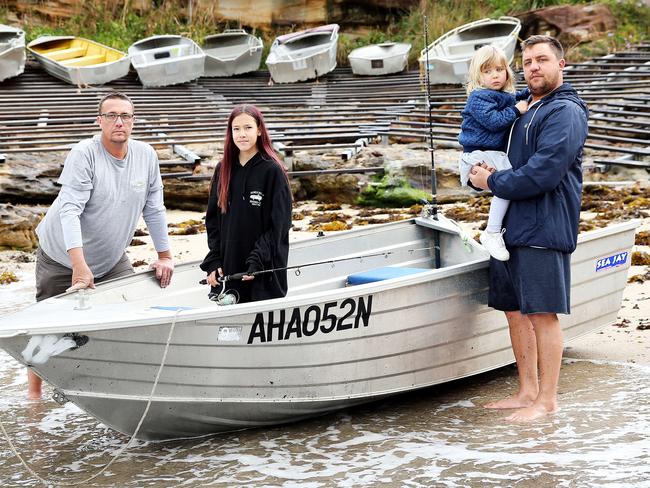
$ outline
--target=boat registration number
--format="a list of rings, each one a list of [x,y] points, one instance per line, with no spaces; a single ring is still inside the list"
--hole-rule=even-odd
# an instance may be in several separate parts
[[[298,339],[318,334],[326,334],[369,326],[372,309],[373,295],[363,297],[349,298],[339,301],[335,301],[312,305],[305,308],[296,307],[292,309],[273,310],[257,313],[251,328],[247,343],[251,344]]]

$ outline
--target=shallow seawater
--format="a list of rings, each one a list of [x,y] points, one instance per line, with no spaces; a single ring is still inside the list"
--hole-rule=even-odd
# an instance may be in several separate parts
[[[585,361],[566,361],[562,368],[559,400],[561,409],[557,414],[529,425],[512,425],[503,420],[507,413],[480,408],[485,403],[508,394],[516,388],[516,369],[511,367],[294,424],[186,440],[157,443],[138,441],[96,479],[82,486],[103,487],[328,487],[650,487],[650,368],[636,365]],[[26,373],[24,368],[0,350],[0,418],[18,452],[40,476],[51,481],[73,482],[83,480],[100,471],[129,439],[109,429],[70,403],[61,406],[49,399],[52,391],[46,386],[43,402],[26,401]],[[33,487],[42,486],[17,460],[5,439],[0,436],[0,487]],[[0,289],[0,315],[25,306],[33,300],[33,285],[26,280]]]
[[[504,413],[486,410],[479,406],[516,388],[516,373],[513,367],[290,425],[187,440],[160,443],[138,442],[104,473],[85,486],[114,486],[333,487],[381,486],[418,487],[482,487],[487,486],[548,487],[650,487],[650,369],[640,366],[568,360],[562,367],[560,400],[561,412],[531,425],[513,425],[503,421]],[[82,480],[99,471],[129,438],[110,430],[69,403],[61,406],[50,400],[31,402],[25,401],[25,369],[5,354],[0,352],[0,417],[18,451],[43,478],[71,481]],[[0,441],[0,486],[41,486],[19,463],[5,440]]]

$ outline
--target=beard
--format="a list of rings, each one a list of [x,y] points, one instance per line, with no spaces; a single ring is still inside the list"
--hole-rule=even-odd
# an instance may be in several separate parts
[[[531,93],[536,96],[543,96],[549,93],[558,87],[561,83],[561,80],[559,72],[552,77],[538,77],[533,79],[528,82],[528,87]]]

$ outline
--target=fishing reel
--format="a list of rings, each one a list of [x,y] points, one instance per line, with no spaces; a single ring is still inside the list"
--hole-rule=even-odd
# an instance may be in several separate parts
[[[218,293],[212,291],[208,294],[208,298],[213,301],[222,306],[236,304],[238,303],[240,298],[239,294],[236,290],[232,289],[226,290],[226,285],[227,281],[225,280],[221,282],[222,284],[221,291]]]
[[[425,199],[421,199],[422,207],[420,216],[423,218],[434,218],[434,217],[436,213],[436,209],[433,203]]]
[[[226,285],[229,280],[234,279],[240,279],[245,273],[241,273],[236,276],[235,275],[229,276],[221,276],[217,278],[218,283],[221,283],[221,290],[219,293],[212,291],[208,294],[209,300],[213,301],[222,306],[236,304],[240,301],[240,295],[236,290],[232,289],[226,290]],[[199,284],[207,284],[207,279],[200,280]]]

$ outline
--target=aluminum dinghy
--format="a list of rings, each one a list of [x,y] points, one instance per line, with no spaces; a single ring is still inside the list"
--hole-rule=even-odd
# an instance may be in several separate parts
[[[128,49],[132,65],[136,70],[142,84],[146,87],[158,87],[184,83],[194,80],[203,75],[205,55],[201,48],[191,39],[176,35],[159,35],[140,40],[131,45]]]
[[[227,77],[247,73],[259,69],[263,48],[263,42],[260,38],[248,33],[242,29],[231,29],[215,35],[206,36],[201,47],[206,55],[205,62],[204,77]]]
[[[420,218],[362,228],[291,243],[290,266],[303,265],[289,272],[289,293],[286,298],[222,306],[207,299],[208,288],[198,282],[205,276],[196,262],[177,266],[170,288],[161,289],[150,271],[100,284],[85,296],[79,293],[62,294],[0,318],[0,346],[19,361],[30,366],[55,388],[59,401],[70,400],[103,423],[128,435],[134,432],[149,398],[153,401],[137,437],[150,440],[186,437],[290,422],[342,408],[488,371],[514,362],[505,315],[487,307],[488,255],[480,245],[456,233],[450,221]],[[572,260],[572,315],[560,318],[567,341],[615,322],[626,283],[637,222],[627,222],[582,234]],[[165,351],[169,350],[154,395],[151,390]],[[435,268],[435,244],[440,248],[440,267]]]
[[[120,51],[88,39],[71,36],[45,36],[38,38],[27,45],[27,49],[31,54],[49,74],[68,83],[79,86],[104,84],[125,76],[130,68],[130,61],[128,56]]]
[[[367,75],[371,76],[391,74],[403,71],[406,67],[411,46],[411,44],[388,42],[377,44],[373,44],[355,49],[351,51],[348,57],[353,73],[357,75]]]
[[[486,18],[463,25],[452,30],[437,39],[426,48],[422,50],[419,59],[420,71],[424,77],[428,57],[429,83],[434,84],[461,84],[466,82],[471,59],[475,51],[485,45],[492,44],[501,48],[505,53],[509,61],[512,62],[519,33],[521,29],[521,22],[516,17],[503,16],[497,19]]]
[[[6,25],[0,24],[0,82],[6,79],[17,76],[23,73],[26,59],[25,50],[25,34],[23,30]]]
[[[336,57],[339,26],[335,24],[330,24],[277,37],[270,48],[270,52],[266,60],[266,64],[271,74],[273,81],[280,83],[289,83],[317,78],[330,72],[336,67]]]

